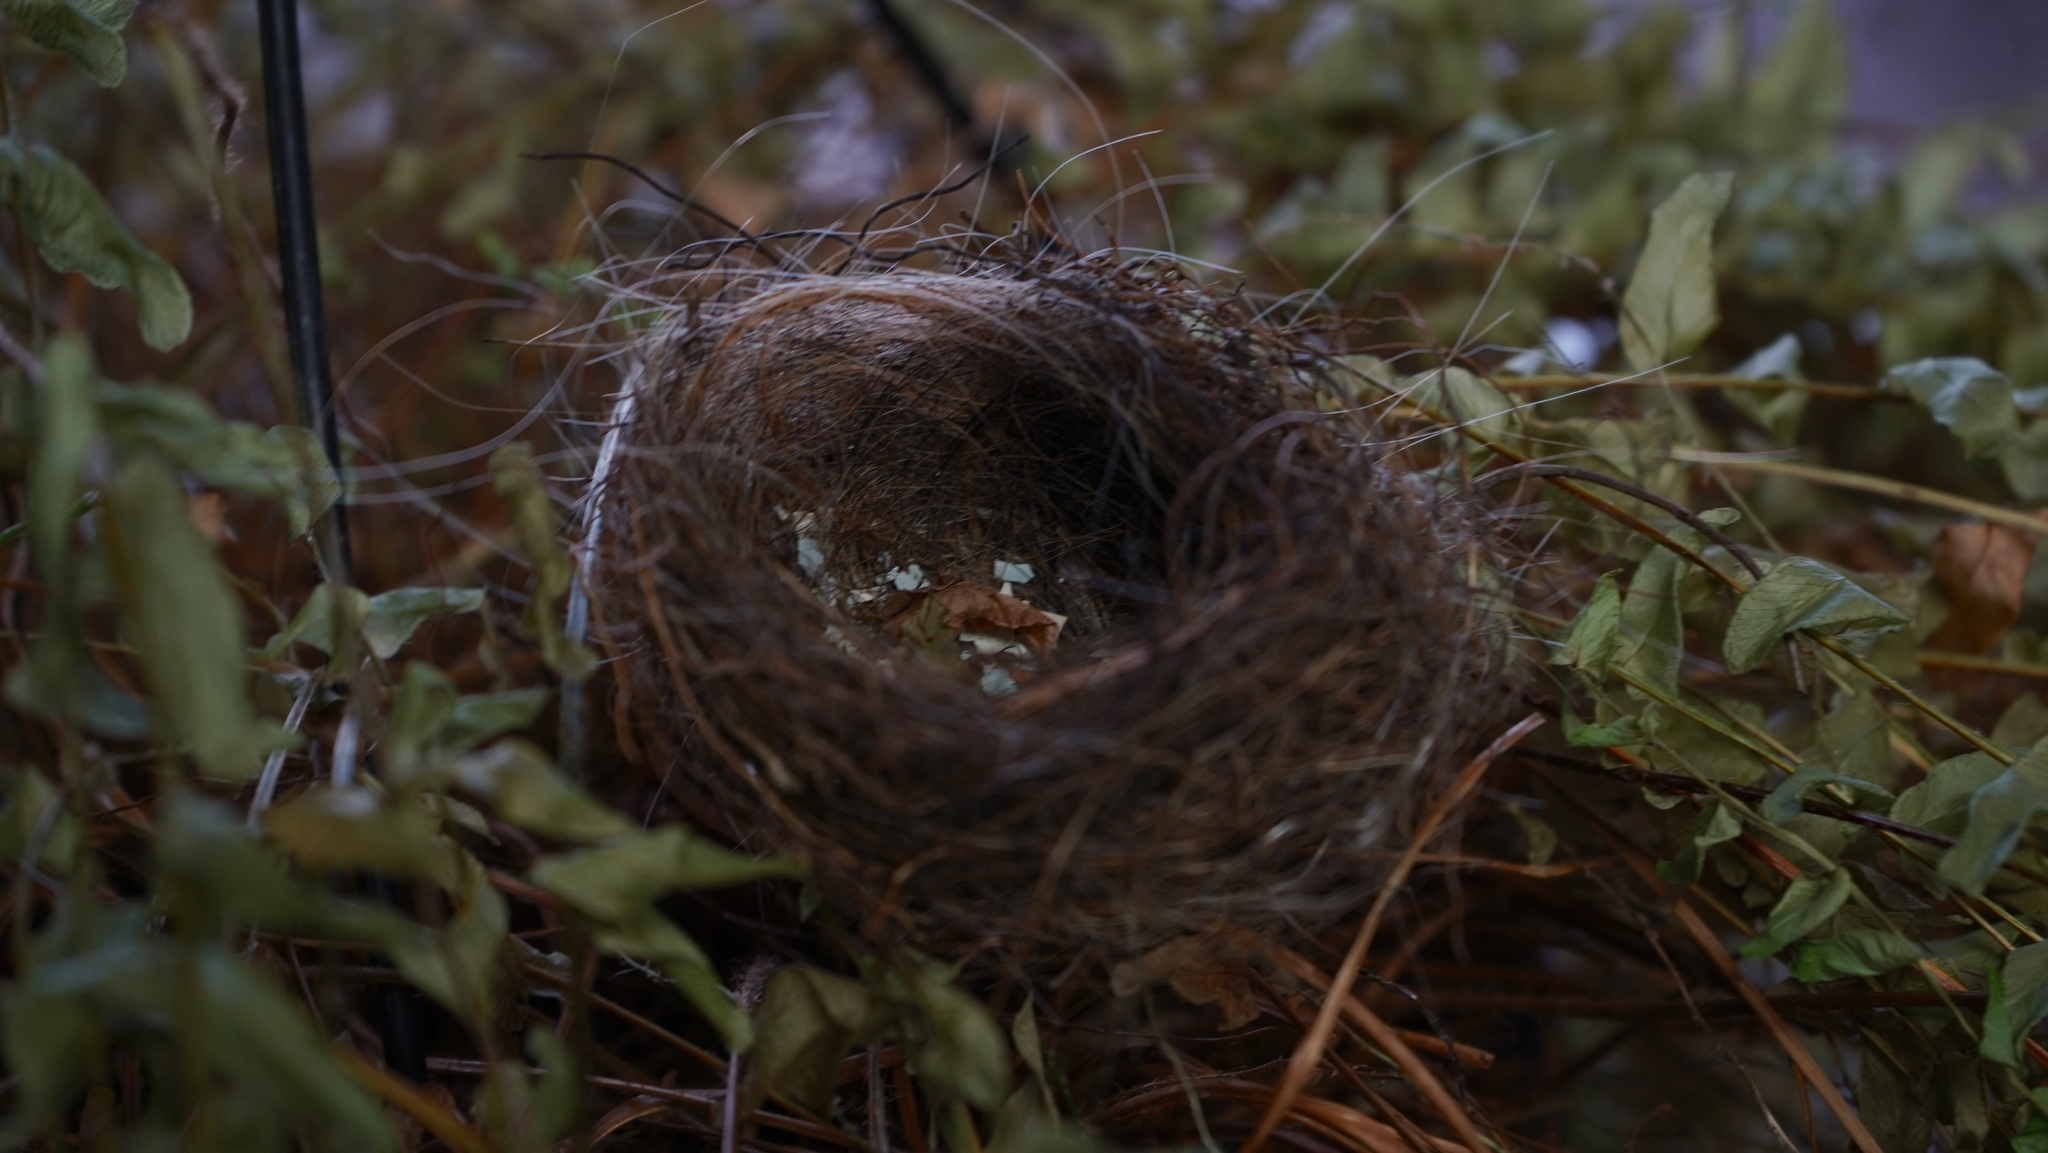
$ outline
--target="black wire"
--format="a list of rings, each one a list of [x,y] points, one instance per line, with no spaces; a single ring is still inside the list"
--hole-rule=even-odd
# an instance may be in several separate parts
[[[287,330],[303,419],[318,435],[329,464],[340,474],[341,454],[335,413],[318,254],[317,227],[298,37],[296,0],[257,0],[269,154]],[[375,1013],[387,1064],[396,1073],[417,1082],[426,1079],[425,1045],[418,998],[403,988],[391,988],[377,995]],[[352,566],[352,551],[344,504],[337,501],[320,524],[318,541],[327,580],[347,584]],[[381,900],[397,906],[402,890],[389,876],[369,876],[362,885]]]
[[[889,0],[869,0],[869,8],[951,122],[975,140],[980,140],[970,106],[951,81],[943,65],[915,29],[895,9]]]
[[[258,0],[266,121],[286,324],[303,419],[319,438],[328,461],[339,475],[342,462],[333,396],[318,253],[317,228],[300,63],[296,0]],[[344,503],[336,502],[321,527],[320,545],[330,580],[346,583],[353,563]]]

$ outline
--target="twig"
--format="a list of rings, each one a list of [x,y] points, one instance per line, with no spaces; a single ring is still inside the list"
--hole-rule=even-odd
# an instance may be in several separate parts
[[[589,1086],[680,1104],[688,1104],[708,1111],[710,1117],[716,1117],[726,1094],[721,1090],[690,1090],[602,1075],[587,1075],[582,1079]],[[751,1119],[763,1125],[800,1136],[821,1140],[843,1148],[866,1150],[863,1142],[827,1124],[758,1109]],[[484,1077],[492,1068],[488,1062],[470,1059],[428,1058],[427,1065],[431,1071]],[[539,1071],[525,1070],[530,1076]]]
[[[446,1107],[412,1084],[371,1062],[351,1049],[337,1045],[334,1051],[344,1072],[359,1084],[392,1106],[418,1122],[438,1139],[459,1153],[492,1153],[491,1147],[477,1131],[463,1122]]]
[[[2000,660],[1998,658],[1934,650],[1922,650],[1916,654],[1916,660],[1923,668],[1937,668],[2048,680],[2048,664]]]
[[[1375,1120],[1348,1106],[1321,1097],[1299,1097],[1291,1106],[1297,1118],[1336,1137],[1353,1139],[1373,1153],[1414,1153],[1398,1129]],[[1088,1120],[1097,1124],[1173,1106],[1181,1100],[1181,1088],[1175,1083],[1140,1090],[1093,1114]],[[1274,1098],[1270,1086],[1234,1077],[1206,1077],[1199,1080],[1205,1096],[1216,1099],[1255,1102]],[[1487,1153],[1494,1148],[1491,1144],[1472,1147],[1431,1135],[1428,1140],[1438,1153]]]
[[[1714,787],[1692,777],[1632,766],[1603,766],[1565,756],[1532,750],[1518,750],[1517,755],[1538,760],[1546,764],[1591,774],[1618,777],[1666,791],[1691,795],[1711,793]],[[1904,823],[1875,813],[1812,800],[1803,800],[1801,806],[1804,812],[1888,832],[1944,848],[1954,846],[1954,838]],[[1757,802],[1769,796],[1772,790],[1726,782],[1716,782],[1718,789],[1746,801]]]
[[[1842,488],[1878,494],[1905,501],[1953,511],[2038,534],[2048,535],[2048,520],[2036,514],[2001,507],[1914,484],[1838,469],[1736,453],[1720,453],[1679,446],[1671,450],[1672,460],[1759,473],[1789,476]]]
[[[1500,376],[1488,378],[1492,384],[1503,391],[1544,391],[1606,386],[1700,390],[1788,391],[1804,392],[1816,396],[1878,401],[1911,401],[1910,395],[1861,385],[1793,381],[1774,378],[1729,377],[1706,374],[1666,374],[1653,377],[1625,377],[1609,380],[1596,375],[1535,374],[1526,376]]]
[[[1410,1030],[1396,1029],[1402,1039],[1414,1048],[1452,1061],[1467,1068],[1484,1070],[1491,1067],[1496,1059],[1494,1054],[1486,1050]],[[1268,944],[1263,950],[1277,966],[1328,996],[1331,979],[1305,957],[1282,946]],[[1346,994],[1342,999],[1341,1009],[1346,1018],[1364,1028],[1359,1012],[1366,1007],[1355,994]]]
[[[1683,505],[1644,488],[1608,474],[1575,466],[1529,461],[1493,471],[1473,480],[1472,487],[1477,489],[1520,476],[1563,477],[1609,488],[1654,506],[1678,519],[1727,551],[1756,579],[1762,579],[1766,573],[1742,545]]]
[[[1832,637],[1819,633],[1807,632],[1802,634],[1845,661],[1925,715],[2003,765],[2013,765],[2015,758],[1962,721],[1920,696]]]
[[[1548,720],[1542,713],[1530,713],[1500,736],[1465,767],[1423,818],[1404,855],[1380,891],[1335,974],[1314,1023],[1290,1059],[1286,1073],[1255,1130],[1243,1147],[1244,1153],[1258,1153],[1302,1091],[1327,1048],[1385,912],[1426,844],[1453,810],[1469,795],[1492,762]],[[1410,1081],[1427,1098],[1466,1146],[1479,1151],[1491,1145],[1431,1071],[1389,1026],[1368,1011],[1355,1022],[1396,1061]]]
[[[1861,1153],[1885,1153],[1872,1133],[1766,997],[1742,974],[1714,931],[1700,917],[1685,894],[1659,879],[1649,857],[1605,818],[1565,790],[1554,790],[1562,801],[1580,813],[1605,835],[1651,892],[1668,897],[1674,917],[1703,954],[1763,1024],[1810,1089],[1816,1093]]]

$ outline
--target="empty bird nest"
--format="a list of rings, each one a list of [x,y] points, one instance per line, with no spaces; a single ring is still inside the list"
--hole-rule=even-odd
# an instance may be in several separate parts
[[[1258,302],[1194,281],[1169,264],[1090,255],[1021,234],[971,250],[948,244],[932,266],[867,255],[822,272],[736,239],[681,272],[681,261],[633,290],[660,315],[628,351],[632,366],[600,491],[599,593],[613,650],[630,654],[633,727],[748,845],[803,854],[823,891],[857,913],[870,935],[954,948],[1000,939],[1009,949],[1098,943],[1119,955],[1219,921],[1248,926],[1355,912],[1403,846],[1403,824],[1510,700],[1506,631],[1480,591],[1498,565],[1488,521],[1456,487],[1389,463],[1360,414],[1318,412],[1316,398],[1347,393],[1328,346],[1262,318]]]

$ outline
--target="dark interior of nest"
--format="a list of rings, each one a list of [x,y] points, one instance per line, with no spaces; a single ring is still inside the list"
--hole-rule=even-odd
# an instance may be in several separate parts
[[[649,739],[695,765],[726,798],[734,837],[802,850],[880,920],[927,938],[970,929],[1055,937],[1115,931],[1137,946],[1183,923],[1230,915],[1241,923],[1348,906],[1448,745],[1506,698],[1501,639],[1460,576],[1484,544],[1448,502],[1394,479],[1351,443],[1358,434],[1305,411],[1318,374],[1307,348],[1256,321],[1254,303],[1111,265],[1069,264],[1046,272],[808,277],[710,296],[648,340],[651,380],[623,484],[617,573],[651,572],[617,594],[650,642],[649,692],[681,710],[651,714]]]
[[[680,440],[721,441],[746,456],[756,504],[792,558],[800,536],[821,551],[808,575],[856,590],[887,568],[919,564],[933,584],[991,580],[998,561],[1053,577],[1032,590],[1072,617],[1073,633],[1095,635],[1157,596],[1168,579],[1167,519],[1180,478],[1192,473],[1218,436],[1278,409],[1288,385],[1280,347],[1225,344],[1226,318],[1176,310],[1195,298],[1119,301],[1117,315],[1104,315],[1101,284],[1074,286],[984,277],[893,276],[853,284],[823,279],[761,299],[728,326],[695,337],[713,343],[685,405],[660,417]],[[1177,328],[1172,345],[1158,340],[1160,326]],[[1183,533],[1199,534],[1202,524],[1184,516]]]

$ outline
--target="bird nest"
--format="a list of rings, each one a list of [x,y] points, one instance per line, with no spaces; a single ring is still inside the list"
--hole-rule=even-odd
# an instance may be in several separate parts
[[[1510,700],[1504,630],[1480,590],[1497,570],[1494,545],[1457,487],[1388,465],[1357,415],[1324,413],[1339,370],[1307,335],[1265,321],[1256,302],[1197,283],[1170,266],[1073,255],[1020,237],[933,269],[870,261],[833,273],[797,268],[735,243],[709,265],[660,280],[660,319],[635,342],[614,470],[599,495],[607,522],[599,566],[607,625],[635,655],[634,724],[751,844],[803,854],[823,891],[858,911],[869,934],[955,948],[998,938],[1014,949],[1098,942],[1119,954],[1222,921],[1248,927],[1352,912],[1388,870],[1410,815]]]

